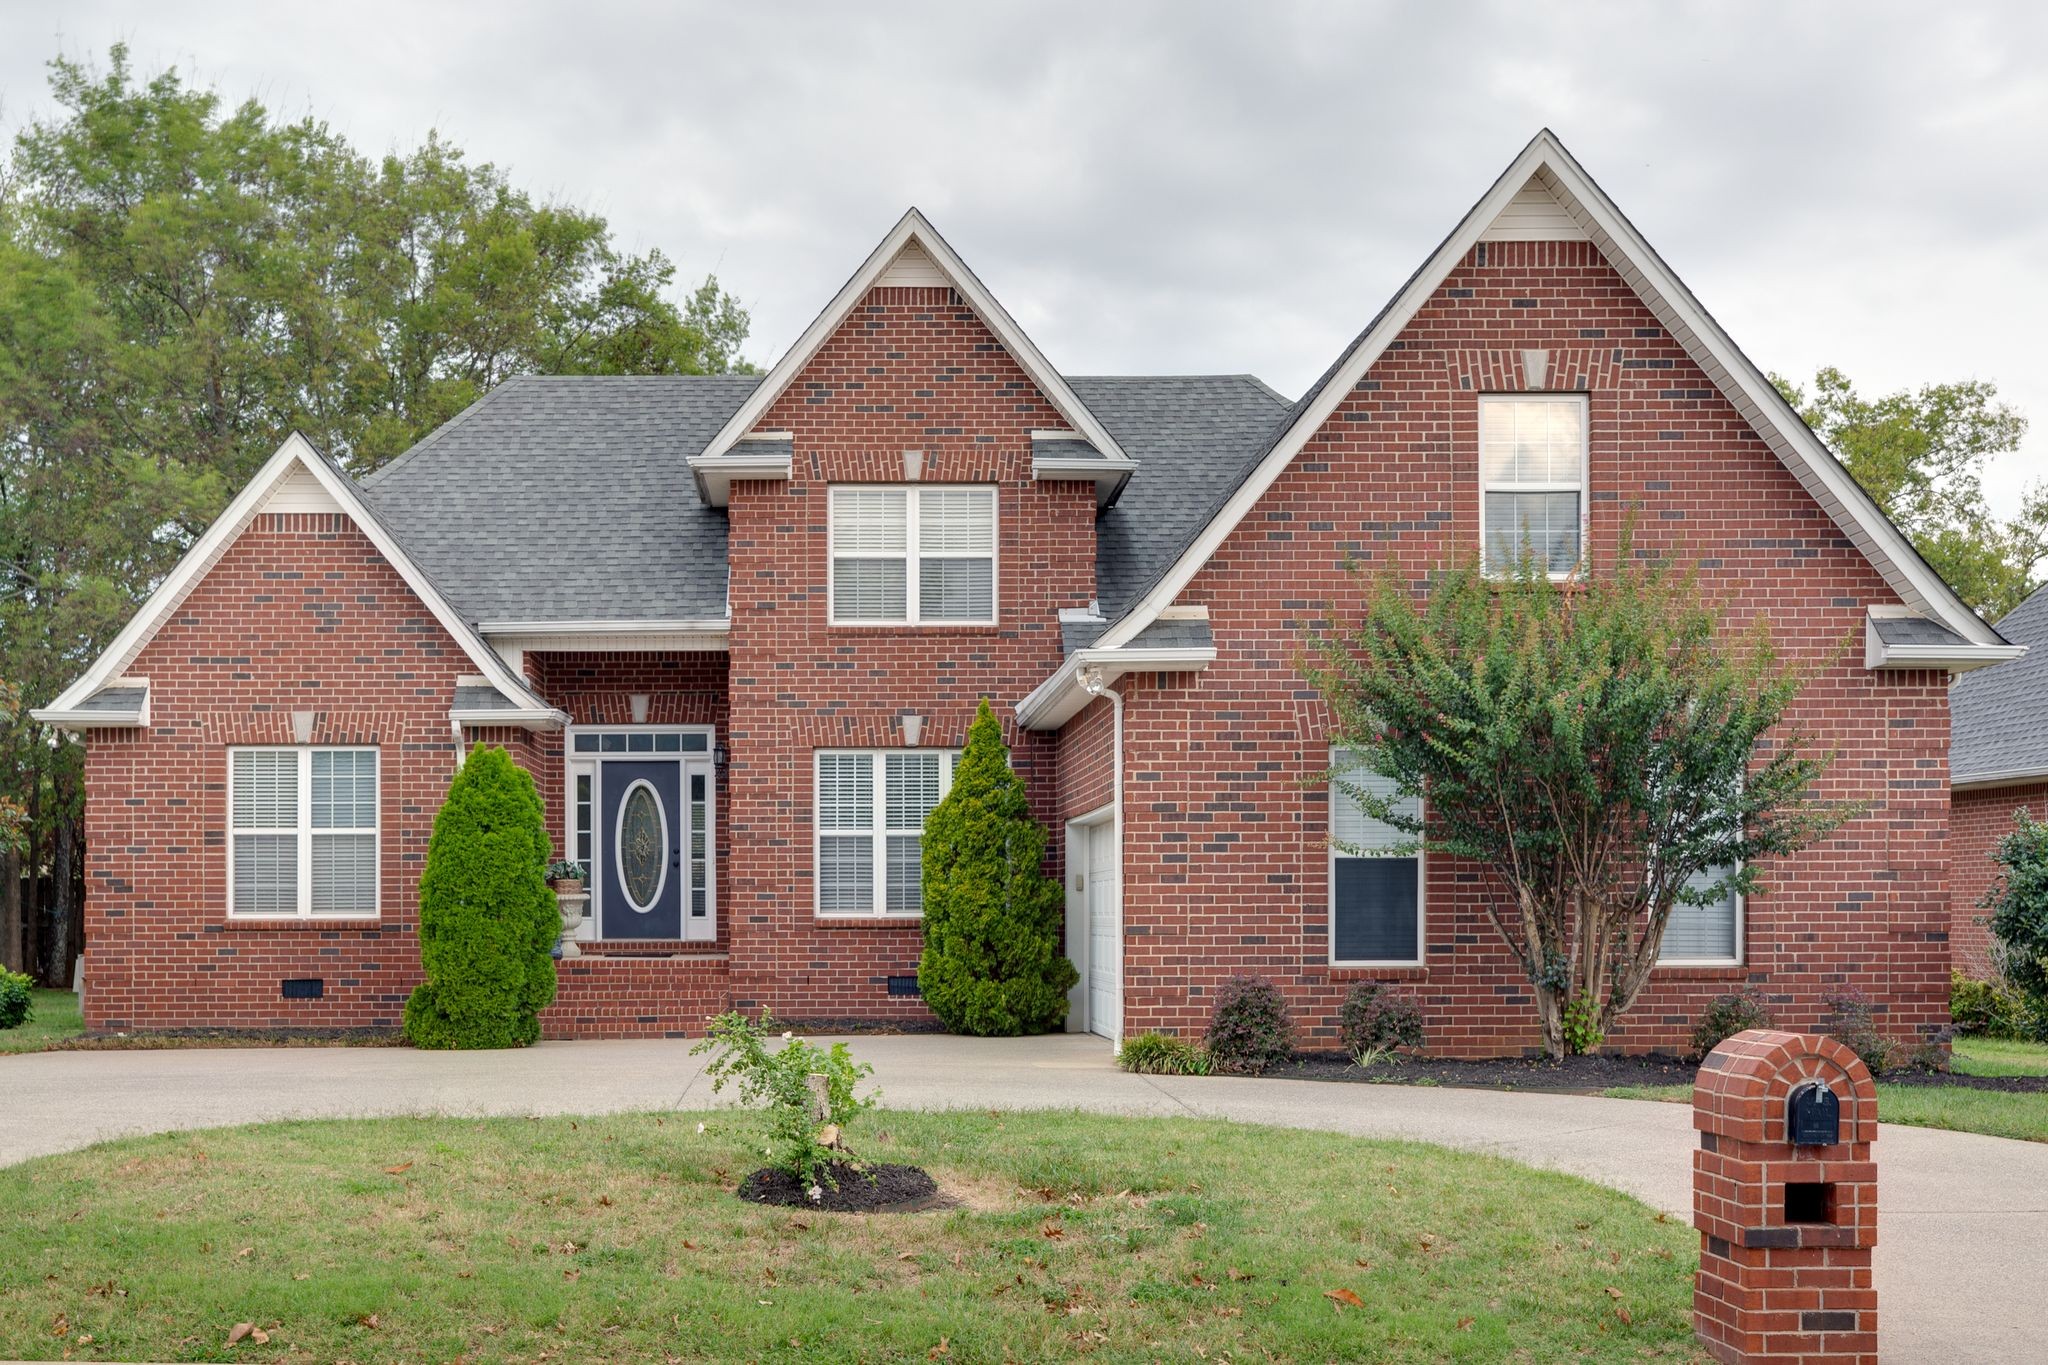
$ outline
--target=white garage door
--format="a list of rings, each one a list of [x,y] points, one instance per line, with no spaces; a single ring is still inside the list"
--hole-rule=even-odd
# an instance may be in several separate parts
[[[1121,1039],[1121,945],[1120,902],[1114,821],[1104,821],[1088,829],[1086,892],[1089,930],[1088,957],[1088,1024],[1091,1032],[1113,1040]]]

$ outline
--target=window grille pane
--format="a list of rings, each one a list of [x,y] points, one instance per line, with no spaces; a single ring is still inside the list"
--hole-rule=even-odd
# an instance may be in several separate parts
[[[907,617],[907,564],[902,560],[834,558],[833,606],[836,618],[843,620],[901,621]]]
[[[1482,401],[1481,461],[1482,479],[1487,484],[1580,484],[1583,476],[1585,407],[1577,400],[1487,398]]]
[[[873,829],[873,766],[869,754],[824,754],[819,756],[818,783],[818,821],[820,830],[867,830]]]
[[[376,797],[376,752],[371,750],[352,751],[315,751],[311,756],[312,780],[312,823],[315,828],[352,829],[371,829],[377,826]]]
[[[1351,795],[1333,783],[1330,794],[1330,836],[1332,843],[1367,852],[1398,847],[1411,841],[1414,837],[1364,813]],[[1398,788],[1392,779],[1359,767],[1348,753],[1333,749],[1331,760],[1334,769],[1342,773],[1344,781],[1377,797],[1392,798]],[[1400,799],[1396,806],[1402,814],[1412,817],[1420,815],[1420,801],[1410,794]]]
[[[1526,547],[1539,567],[1550,573],[1567,573],[1578,563],[1580,528],[1579,495],[1574,492],[1489,492],[1485,494],[1486,541],[1485,546],[1485,568],[1498,573],[1515,569]]]
[[[313,914],[372,914],[377,910],[376,836],[372,835],[339,835],[317,834],[312,836],[311,867],[311,910]]]
[[[591,860],[592,828],[592,778],[590,774],[578,774],[575,780],[575,818],[574,859],[584,864],[587,869]]]
[[[866,555],[901,553],[907,549],[907,495],[904,489],[834,489],[831,496],[833,546],[835,555]]]
[[[919,513],[919,548],[922,555],[991,555],[994,547],[994,498],[989,491],[968,489],[934,490],[921,491]]]
[[[892,913],[921,914],[921,835],[889,835],[888,839],[886,876],[887,912]]]
[[[1419,859],[1412,857],[1338,857],[1334,867],[1332,960],[1341,962],[1364,961],[1408,962],[1418,959]]]
[[[298,751],[288,750],[236,750],[232,759],[231,826],[238,829],[293,829],[298,825]]]
[[[234,835],[234,879],[232,911],[239,914],[296,914],[297,870],[297,835],[238,835]]]
[[[870,835],[821,837],[819,861],[819,910],[824,914],[871,913],[873,909],[873,841]]]
[[[1706,906],[1679,904],[1673,907],[1660,948],[1660,960],[1731,960],[1737,956],[1737,935],[1738,899],[1730,887],[1723,885],[1716,901]],[[1730,875],[1730,868],[1718,868],[1697,873],[1685,883],[1689,890],[1706,890]]]
[[[940,754],[919,752],[915,753],[889,753],[885,756],[887,828],[894,830],[921,830],[926,817],[939,800]]]
[[[993,616],[993,562],[986,558],[973,559],[925,559],[920,563],[920,615],[923,620],[986,620]]]

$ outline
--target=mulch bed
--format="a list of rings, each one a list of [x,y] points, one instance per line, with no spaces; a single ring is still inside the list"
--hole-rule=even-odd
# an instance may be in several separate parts
[[[1385,1060],[1366,1070],[1339,1054],[1312,1054],[1265,1073],[1268,1077],[1365,1084],[1399,1084],[1572,1093],[1597,1093],[1615,1086],[1693,1084],[1698,1067],[1695,1063],[1668,1056],[1577,1056],[1555,1063],[1541,1057],[1464,1061],[1405,1057]],[[2023,1093],[2048,1093],[2048,1076],[1988,1077],[1916,1070],[1895,1070],[1879,1077],[1886,1084],[1960,1088]]]
[[[763,1168],[750,1175],[738,1188],[739,1198],[753,1203],[841,1213],[897,1213],[922,1211],[942,1206],[936,1181],[924,1170],[910,1165],[884,1163],[862,1166],[839,1161],[830,1167],[832,1180],[821,1180],[822,1198],[814,1202],[797,1178],[778,1168]]]

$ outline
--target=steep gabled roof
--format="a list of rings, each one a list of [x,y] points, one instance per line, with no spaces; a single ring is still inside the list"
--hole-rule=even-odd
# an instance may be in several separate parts
[[[2048,778],[2048,587],[2041,588],[1996,624],[2000,634],[2015,643],[2031,646],[2021,658],[1957,677],[1950,690],[1951,728],[1950,776],[1953,787],[1980,787]]]
[[[907,251],[916,263],[915,279],[942,279],[957,292],[1062,417],[1108,460],[1127,461],[1129,457],[1068,383],[918,209],[909,209],[753,392],[691,463],[695,468],[724,457],[753,430],[777,400],[866,295]]]
[[[1235,483],[1215,501],[1209,514],[1104,633],[1097,648],[1114,648],[1135,638],[1172,602],[1473,246],[1534,179],[1562,206],[1677,340],[1908,606],[1974,645],[2001,646],[2002,638],[1963,603],[1879,509],[1548,129],[1535,137],[1358,337],[1278,423],[1259,455],[1245,463]]]
[[[548,708],[457,611],[427,573],[408,554],[351,481],[321,456],[303,436],[293,431],[185,555],[89,669],[48,706],[31,713],[46,723],[71,727],[93,723],[108,689],[279,490],[302,471],[358,526],[492,685],[523,711],[544,711]]]

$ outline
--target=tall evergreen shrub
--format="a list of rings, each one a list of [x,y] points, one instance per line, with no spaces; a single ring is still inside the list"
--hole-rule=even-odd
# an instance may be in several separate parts
[[[1043,870],[1046,832],[1030,815],[1024,783],[1011,769],[999,724],[985,699],[981,703],[948,793],[926,819],[922,844],[923,946],[918,979],[926,1003],[951,1032],[979,1035],[1017,1035],[1054,1030],[1064,1021],[1077,972],[1062,954],[1063,891]]]
[[[555,997],[556,979],[550,952],[562,929],[556,899],[542,877],[551,852],[541,804],[532,778],[501,747],[487,746],[473,750],[456,776],[434,824],[419,896],[419,939],[426,980],[414,991],[405,1009],[405,1033],[417,1047],[447,1049],[503,1048],[529,1045],[539,1038],[538,1013]]]

